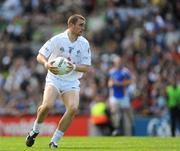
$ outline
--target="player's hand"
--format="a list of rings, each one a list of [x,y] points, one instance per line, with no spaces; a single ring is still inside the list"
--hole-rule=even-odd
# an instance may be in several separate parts
[[[68,60],[67,71],[68,72],[72,72],[70,71],[75,70],[76,66],[76,65],[69,61]]]
[[[49,62],[45,63],[45,65],[44,65],[46,69],[47,69],[51,72],[56,75],[59,73],[59,69],[58,68],[53,66],[52,63],[53,65],[54,61]]]

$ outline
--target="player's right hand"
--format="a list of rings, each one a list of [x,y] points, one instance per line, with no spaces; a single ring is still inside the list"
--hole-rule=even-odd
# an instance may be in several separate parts
[[[49,62],[45,63],[45,65],[44,65],[46,69],[47,69],[51,72],[56,75],[59,73],[59,69],[58,68],[53,66],[52,63],[53,65],[54,61]]]

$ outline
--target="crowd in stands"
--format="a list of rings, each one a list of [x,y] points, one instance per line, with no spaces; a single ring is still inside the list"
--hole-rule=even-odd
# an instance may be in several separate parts
[[[103,95],[104,100],[108,101],[108,88],[107,86],[108,72],[111,66],[114,55],[120,55],[123,59],[124,63],[132,73],[133,77],[133,84],[135,88],[131,101],[132,108],[136,114],[160,116],[167,109],[166,88],[170,81],[174,81],[179,85],[180,79],[180,21],[180,2],[175,0],[116,0],[1,0],[0,3],[0,115],[12,115],[35,114],[37,108],[41,102],[45,76],[47,71],[36,60],[36,56],[43,43],[54,35],[59,33],[66,29],[67,25],[67,18],[74,13],[78,13],[84,15],[87,20],[87,24],[85,36],[91,44],[93,68],[86,74],[82,80],[81,91],[81,97],[79,114],[88,114],[90,110],[90,105],[98,94]],[[64,113],[64,106],[58,97],[51,114]]]

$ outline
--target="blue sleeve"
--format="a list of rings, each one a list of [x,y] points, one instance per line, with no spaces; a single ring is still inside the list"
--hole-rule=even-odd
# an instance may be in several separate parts
[[[132,78],[131,74],[128,70],[125,75],[125,78],[129,80],[133,79]]]

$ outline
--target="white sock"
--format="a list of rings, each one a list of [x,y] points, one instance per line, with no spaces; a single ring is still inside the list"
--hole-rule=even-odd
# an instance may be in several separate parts
[[[64,134],[65,133],[59,130],[57,128],[56,131],[55,131],[51,140],[51,142],[55,142],[53,143],[58,144],[58,142]]]
[[[33,131],[37,133],[39,133],[42,125],[42,123],[37,123],[37,120],[35,120],[33,127]]]

